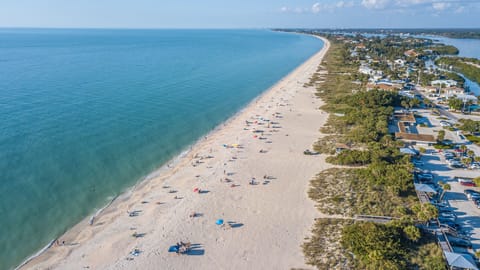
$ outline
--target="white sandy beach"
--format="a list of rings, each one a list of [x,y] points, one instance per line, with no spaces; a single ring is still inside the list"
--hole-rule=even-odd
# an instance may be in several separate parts
[[[59,238],[59,245],[54,245],[40,256],[26,264],[22,269],[269,269],[312,268],[305,265],[301,245],[310,232],[315,217],[320,215],[307,195],[310,180],[317,173],[329,167],[322,155],[312,156],[304,155],[303,151],[310,148],[320,135],[319,128],[325,123],[328,115],[318,109],[323,103],[314,96],[315,88],[303,86],[315,72],[329,46],[328,40],[324,40],[324,48],[262,95],[224,125],[194,146],[190,152],[171,168],[163,171],[160,175],[141,184],[127,196],[123,195],[104,211],[89,225],[87,219]],[[180,241],[198,244],[186,256],[168,252],[169,247]],[[232,228],[215,225],[217,218],[232,223]],[[130,254],[136,248],[141,251],[136,257]],[[264,175],[273,176],[270,180],[264,181]],[[257,185],[249,185],[253,176]],[[205,191],[201,193],[194,192],[195,187]],[[199,213],[197,217],[188,217],[193,212]],[[127,214],[135,211],[137,215],[132,217]],[[132,237],[136,233],[143,237]],[[226,183],[225,178],[232,180]]]

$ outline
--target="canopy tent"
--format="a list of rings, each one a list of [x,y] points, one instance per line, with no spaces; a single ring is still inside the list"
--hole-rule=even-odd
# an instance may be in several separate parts
[[[451,268],[456,267],[454,268],[467,269],[478,270],[477,266],[476,265],[470,255],[466,254],[454,253],[445,251],[444,253],[447,260],[448,264]]]
[[[425,184],[419,184],[415,183],[414,186],[415,186],[415,190],[429,193],[435,193],[436,195],[437,191],[434,188],[429,185]]]
[[[404,154],[413,155],[413,156],[418,155],[418,151],[412,148],[400,148],[400,152]]]

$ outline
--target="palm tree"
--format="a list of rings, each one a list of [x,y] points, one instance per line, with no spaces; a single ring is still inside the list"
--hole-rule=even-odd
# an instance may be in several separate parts
[[[421,237],[421,233],[419,229],[413,225],[410,225],[403,228],[403,233],[404,231],[406,238],[413,242],[417,242]]]
[[[443,183],[445,184],[441,184],[442,190],[442,192],[439,199],[442,200],[444,196],[447,191],[451,190],[451,185],[447,183]]]
[[[467,166],[468,167],[471,163],[472,159],[469,157],[464,157],[466,158],[462,158],[461,161],[461,162]]]

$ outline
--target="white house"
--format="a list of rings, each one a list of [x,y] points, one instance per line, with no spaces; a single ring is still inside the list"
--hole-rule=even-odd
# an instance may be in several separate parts
[[[463,88],[455,87],[446,87],[448,88],[444,88],[443,90],[446,96],[447,95],[449,96],[454,95],[463,95],[465,92]]]
[[[406,62],[405,60],[401,59],[396,59],[394,62],[395,66],[398,67],[404,67]]]
[[[435,81],[431,81],[431,85],[434,86],[436,85],[441,86],[443,85],[447,87],[452,87],[457,86],[457,82],[453,80],[433,80]]]
[[[452,98],[456,98],[462,100],[466,102],[470,101],[474,104],[477,104],[478,102],[478,98],[472,95],[464,94],[452,95],[448,95],[446,94],[445,96],[447,99]]]

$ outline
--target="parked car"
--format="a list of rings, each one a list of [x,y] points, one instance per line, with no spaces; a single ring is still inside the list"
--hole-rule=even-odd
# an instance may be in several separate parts
[[[441,121],[440,124],[442,127],[451,127],[452,125],[452,124],[446,121]]]
[[[480,192],[477,191],[472,189],[466,189],[465,188],[464,193],[467,197],[468,199],[473,200],[472,198],[475,197],[480,197]]]
[[[416,166],[423,166],[424,165],[423,161],[413,161],[413,164]]]
[[[440,216],[439,215],[438,220],[440,223],[449,222],[454,222],[456,221],[456,217],[450,216],[451,217]]]
[[[469,167],[469,169],[480,169],[480,164],[476,163],[472,163]]]
[[[455,218],[456,219],[457,217],[455,213],[451,212],[439,212],[439,217],[451,218]]]
[[[444,157],[447,159],[456,157],[455,156],[453,153],[449,152],[444,152]]]
[[[476,193],[480,194],[480,192],[472,189],[465,189],[464,192],[464,194],[468,195],[469,194]]]
[[[468,199],[473,201],[478,200],[480,199],[480,194],[478,193],[470,193],[472,194],[468,194],[467,197]]]
[[[472,245],[470,241],[465,239],[454,237],[448,236],[448,239],[451,245],[468,248],[472,248]]]
[[[474,205],[478,208],[480,208],[480,199],[475,199],[477,200],[473,200]]]
[[[472,182],[473,184],[473,180],[466,178],[456,178],[457,182],[461,183],[465,183]]]
[[[465,186],[475,187],[476,185],[474,182],[470,181],[464,181],[459,183],[462,185]]]
[[[441,224],[439,225],[446,225],[457,230],[460,228],[459,224],[456,223],[452,221],[444,221],[439,223]]]
[[[418,179],[418,180],[423,181],[432,181],[433,179],[433,175],[428,173],[422,173],[417,175]]]

